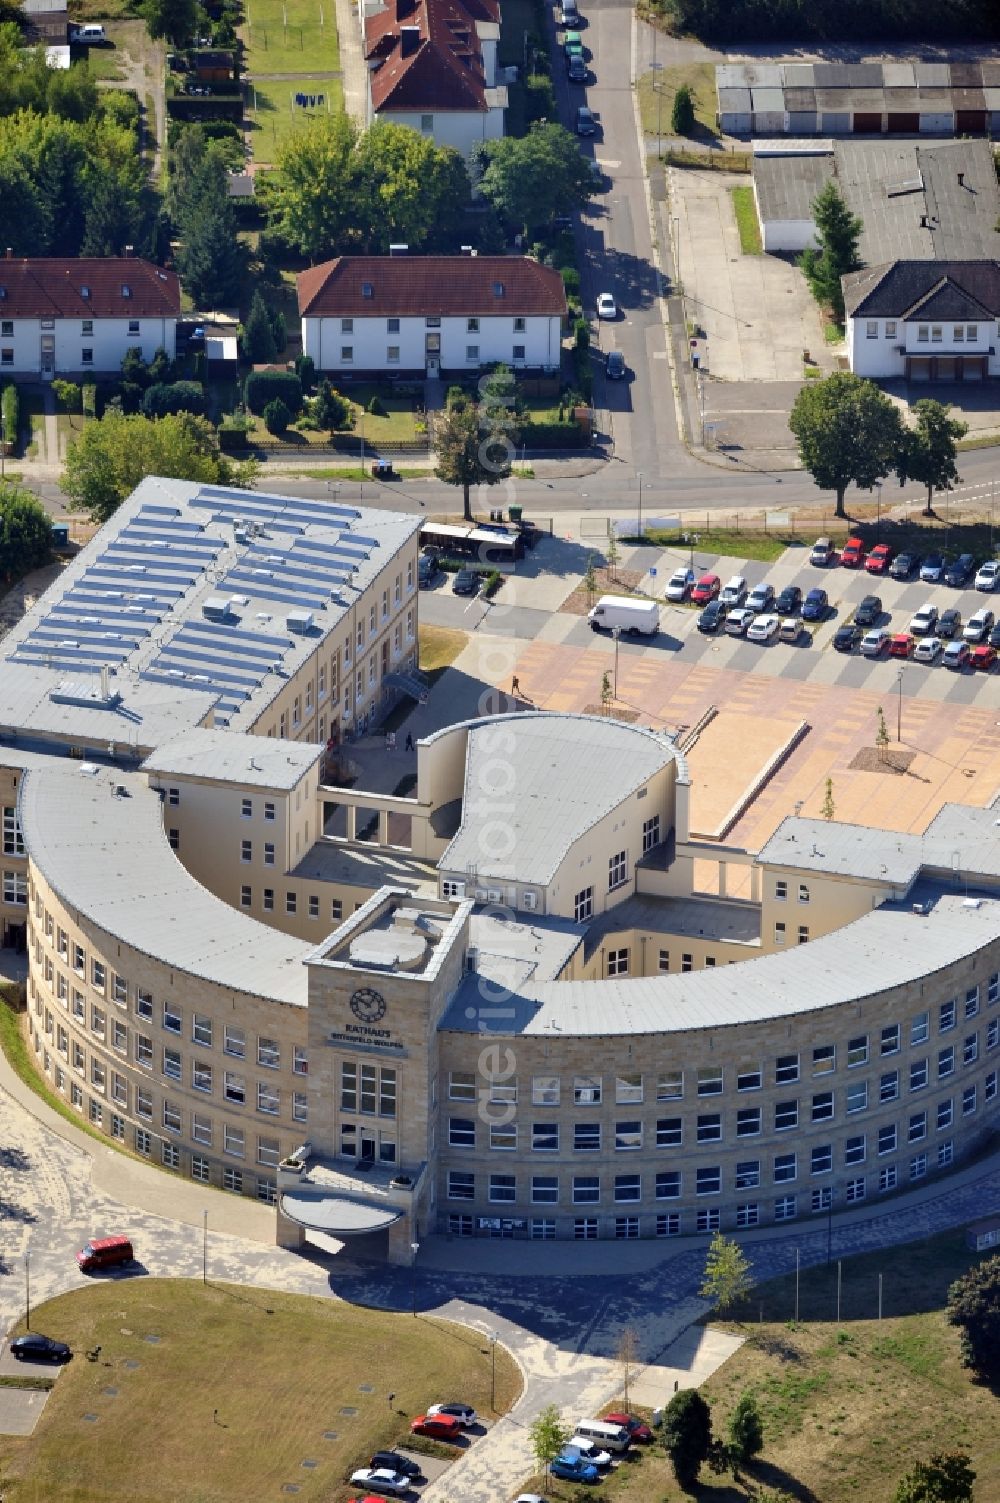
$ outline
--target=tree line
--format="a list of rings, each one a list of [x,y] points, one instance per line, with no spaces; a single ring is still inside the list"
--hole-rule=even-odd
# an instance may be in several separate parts
[[[651,0],[650,9],[666,18],[674,29],[714,41],[844,41],[901,39],[910,43],[919,40],[962,40],[1000,37],[1000,9],[994,0],[948,0],[947,4],[933,5],[924,0]]]

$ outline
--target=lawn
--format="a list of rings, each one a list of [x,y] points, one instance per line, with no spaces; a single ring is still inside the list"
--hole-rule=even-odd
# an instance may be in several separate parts
[[[32,1436],[5,1441],[4,1492],[21,1503],[97,1503],[126,1498],[142,1503],[236,1503],[278,1496],[294,1480],[303,1503],[336,1503],[353,1495],[343,1480],[375,1450],[407,1439],[409,1418],[435,1399],[459,1394],[485,1415],[491,1410],[490,1348],[479,1334],[427,1318],[384,1314],[334,1302],[228,1285],[141,1279],[66,1294],[33,1311],[33,1327],[71,1342],[77,1357],[62,1374]],[[507,1410],[520,1389],[519,1370],[501,1347],[496,1353],[497,1411]],[[83,1354],[100,1345],[100,1360],[92,1364]]]
[[[776,561],[789,546],[803,543],[802,537],[756,531],[714,530],[698,529],[697,534],[696,553],[709,553],[769,563]],[[646,534],[646,541],[662,548],[675,547],[685,548],[680,533],[651,531]]]
[[[643,130],[647,136],[657,135],[658,123],[662,136],[671,136],[671,114],[674,96],[681,84],[686,83],[692,92],[695,114],[695,126],[691,139],[717,138],[715,70],[714,63],[702,62],[666,66],[642,75],[637,84]],[[656,97],[659,92],[662,96],[659,105]]]
[[[283,73],[311,74],[337,71],[341,67],[334,0],[315,0],[314,4],[299,0],[247,0],[240,32],[246,48],[246,69],[252,75]],[[288,19],[287,27],[282,23],[285,13]]]
[[[357,467],[297,468],[295,472],[297,476],[324,481],[370,481],[372,477],[369,469],[364,469]],[[420,478],[427,479],[432,477],[432,472],[425,468],[406,466],[397,466],[393,464],[394,473],[403,479]]]
[[[126,76],[121,57],[113,45],[105,48],[97,47],[88,49],[88,66],[91,77],[97,80],[121,80]]]
[[[419,666],[421,671],[430,674],[439,672],[453,663],[466,645],[468,638],[464,632],[421,624],[418,628]]]
[[[341,112],[344,106],[342,85],[339,79],[318,80],[307,76],[277,81],[263,79],[257,76],[254,80],[247,112],[255,160],[259,163],[273,163],[275,152],[287,135],[321,114]],[[294,96],[300,93],[323,98],[324,104],[311,109],[294,105]]]
[[[377,447],[380,441],[403,443],[423,442],[425,435],[417,433],[417,424],[424,425],[424,416],[415,411],[412,397],[397,395],[372,385],[352,384],[341,392],[350,400],[354,418],[354,433],[356,437],[364,437],[365,443]],[[376,416],[366,411],[367,405],[376,392],[385,411],[385,416]]]
[[[747,185],[729,188],[739,234],[742,255],[760,256],[763,252],[763,248],[753,189]]]

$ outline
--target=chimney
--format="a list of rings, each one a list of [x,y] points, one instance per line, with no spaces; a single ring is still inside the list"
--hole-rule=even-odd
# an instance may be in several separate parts
[[[134,248],[131,244],[126,244],[123,249],[123,258],[127,259],[132,256]]]
[[[400,27],[400,56],[404,58],[411,56],[416,52],[420,44],[420,26],[404,25]]]
[[[928,217],[925,213],[920,216],[920,227],[924,229],[928,228]]]
[[[6,259],[13,259],[13,252],[12,247],[7,246],[6,249]]]
[[[957,173],[958,185],[963,188],[965,184],[965,174],[962,170]]]
[[[407,256],[409,247],[407,243],[390,243],[389,250],[390,257]]]
[[[408,16],[412,15],[415,9],[415,0],[395,0],[395,12],[397,22],[404,22]]]

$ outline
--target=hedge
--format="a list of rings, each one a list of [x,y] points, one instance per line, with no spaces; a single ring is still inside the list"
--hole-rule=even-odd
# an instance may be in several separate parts
[[[203,416],[206,410],[206,400],[204,390],[197,381],[179,381],[174,383],[162,383],[151,385],[144,394],[142,401],[142,411],[145,416],[155,418],[184,411]]]
[[[539,424],[525,423],[519,427],[518,446],[534,449],[548,448],[559,449],[572,449],[586,446],[582,431],[579,424],[574,421]]]
[[[254,371],[247,376],[244,389],[245,405],[256,415],[262,415],[265,407],[272,401],[281,400],[294,418],[302,409],[303,403],[302,385],[298,375],[293,372],[281,371]]]
[[[4,386],[1,400],[2,406],[3,430],[6,442],[17,448],[19,429],[19,402],[16,385],[11,384]]]

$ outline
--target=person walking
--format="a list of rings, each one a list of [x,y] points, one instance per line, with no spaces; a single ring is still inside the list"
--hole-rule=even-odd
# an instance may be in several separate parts
[[[411,733],[408,732],[406,737],[405,748],[406,752],[412,752],[415,750],[414,741]]]
[[[515,673],[512,678],[510,694],[515,695],[520,692],[520,684],[518,675]]]

